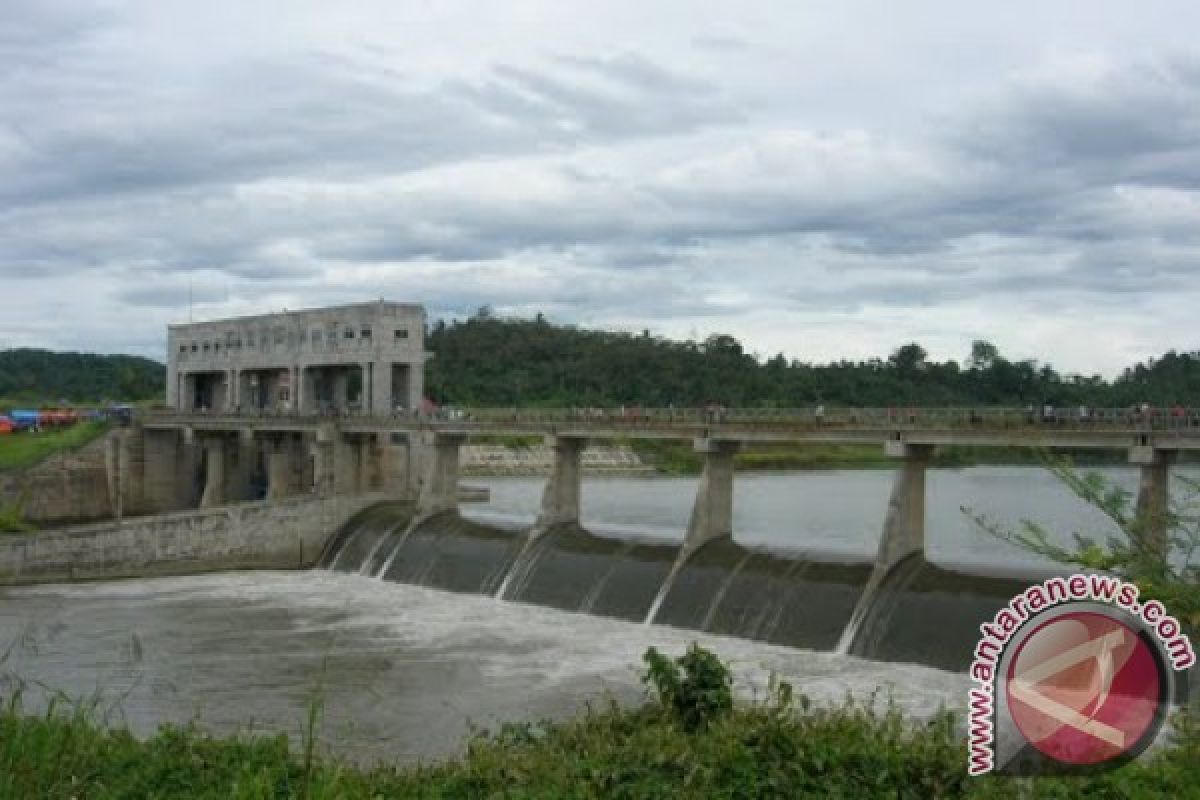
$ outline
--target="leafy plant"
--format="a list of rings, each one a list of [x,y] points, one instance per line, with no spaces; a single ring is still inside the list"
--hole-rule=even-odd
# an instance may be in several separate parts
[[[646,664],[643,681],[654,688],[661,706],[670,710],[685,730],[692,731],[705,728],[713,721],[729,714],[733,709],[732,677],[728,668],[717,655],[693,643],[684,655],[672,660],[651,646],[642,657]]]

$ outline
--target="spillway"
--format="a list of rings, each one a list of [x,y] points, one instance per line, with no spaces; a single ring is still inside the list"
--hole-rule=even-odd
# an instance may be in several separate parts
[[[930,563],[917,553],[896,564],[883,579],[848,650],[850,654],[876,660],[914,662],[951,670],[967,670],[980,633],[980,624],[991,619],[1009,600],[1033,584],[1056,573],[1048,571],[1025,570],[1019,575],[1011,571],[988,574],[962,567],[950,568]]]
[[[1047,575],[981,574],[967,569],[935,565],[918,556],[908,557],[884,575],[853,623],[872,574],[872,562],[748,548],[728,537],[712,540],[679,562],[680,544],[596,534],[574,523],[539,531],[516,523],[473,521],[453,511],[416,519],[408,506],[388,502],[360,513],[334,535],[321,562],[328,569],[369,575],[385,580],[463,593],[494,595],[501,599],[818,650],[837,650],[876,660],[912,662],[954,670],[966,669],[979,634],[978,626],[1027,585]]]
[[[848,622],[870,574],[871,564],[826,562],[796,555],[750,550],[727,538],[712,541],[693,554],[674,577],[652,622],[814,649],[832,649]]]

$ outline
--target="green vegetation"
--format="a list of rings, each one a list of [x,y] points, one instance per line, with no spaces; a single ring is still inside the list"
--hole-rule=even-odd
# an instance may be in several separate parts
[[[1159,599],[1174,616],[1195,630],[1200,630],[1200,523],[1200,481],[1178,472],[1173,477],[1186,488],[1182,497],[1175,497],[1164,519],[1155,519],[1149,511],[1138,512],[1132,494],[1098,472],[1078,472],[1069,459],[1042,454],[1043,463],[1081,500],[1103,512],[1113,523],[1119,534],[1102,543],[1093,537],[1074,532],[1072,547],[1063,547],[1053,543],[1061,538],[1053,536],[1042,524],[1030,519],[1021,520],[1019,528],[1014,529],[964,507],[965,511],[982,530],[1022,548],[1050,558],[1060,563],[1109,571],[1135,583],[1143,600]],[[1166,528],[1165,539],[1154,534],[1155,528]]]
[[[165,368],[151,359],[122,355],[100,355],[66,352],[60,353],[35,349],[0,350],[0,408],[47,405],[142,401],[162,397],[165,384]]]
[[[740,452],[735,455],[735,468],[741,470],[868,468],[894,466],[895,461],[886,457],[878,445],[830,444],[813,445],[781,444]],[[690,442],[648,439],[631,439],[626,442],[643,460],[662,472],[669,474],[697,474],[703,469],[703,456],[695,452]]]
[[[1194,798],[1200,795],[1200,733],[1187,718],[1179,718],[1175,742],[1150,759],[1090,778],[1014,780],[1003,778],[970,779],[965,775],[966,752],[954,719],[946,713],[922,723],[908,722],[893,708],[877,711],[868,703],[819,710],[785,683],[775,682],[764,700],[744,707],[733,705],[729,670],[713,655],[695,646],[677,660],[649,651],[645,679],[655,696],[639,709],[621,709],[611,702],[564,723],[512,724],[472,740],[464,758],[446,763],[399,769],[385,766],[365,769],[312,755],[320,705],[312,704],[300,754],[290,752],[286,736],[213,738],[192,727],[168,727],[142,742],[124,730],[107,730],[94,723],[93,708],[56,705],[39,717],[23,716],[19,693],[0,712],[0,798],[205,798],[237,800],[243,798],[464,798],[746,798],[1070,798]]]
[[[1200,353],[1173,353],[1130,368],[1111,383],[1098,376],[1065,375],[1033,360],[1008,361],[988,342],[977,342],[963,361],[934,362],[916,342],[901,346],[886,359],[816,365],[778,355],[765,357],[747,352],[733,336],[716,334],[702,341],[674,341],[650,335],[587,330],[551,324],[539,314],[534,320],[502,319],[484,309],[465,321],[434,324],[426,344],[435,355],[427,367],[427,387],[432,399],[461,406],[613,407],[617,406],[692,407],[716,402],[731,407],[813,408],[816,404],[865,407],[1034,405],[1120,407],[1146,402],[1160,406],[1192,403],[1200,393]]]
[[[86,445],[105,433],[109,426],[104,422],[83,422],[67,428],[37,432],[23,432],[0,436],[0,471],[19,469],[30,467],[55,454],[76,450]]]

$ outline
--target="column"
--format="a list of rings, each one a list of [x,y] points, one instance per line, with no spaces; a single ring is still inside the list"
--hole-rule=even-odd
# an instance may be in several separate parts
[[[313,459],[313,468],[312,485],[314,493],[320,496],[332,495],[335,489],[336,471],[337,466],[335,448],[337,444],[338,432],[332,424],[322,424],[319,428],[310,448],[311,455]]]
[[[298,486],[299,467],[296,461],[298,457],[298,450],[291,435],[286,434],[270,443],[266,459],[267,481],[266,500],[271,501],[278,500],[295,494]]]
[[[700,478],[686,537],[680,556],[680,562],[693,552],[714,539],[732,536],[734,457],[740,446],[739,442],[730,440],[698,439],[694,443],[695,450],[704,454],[705,464]]]
[[[230,368],[226,373],[228,385],[227,402],[227,411],[233,413],[240,412],[241,395],[240,390],[240,375],[238,370]]]
[[[291,369],[291,407],[297,414],[307,412],[307,399],[304,394],[304,388],[302,384],[303,369],[297,366]]]
[[[349,403],[348,389],[349,385],[347,368],[336,369],[333,377],[332,386],[332,404],[338,411],[343,412],[347,410]]]
[[[1151,446],[1138,446],[1130,449],[1129,462],[1140,466],[1139,485],[1136,504],[1136,517],[1133,525],[1134,545],[1155,561],[1165,563],[1169,551],[1168,532],[1170,525],[1169,496],[1169,471],[1175,455],[1173,451],[1158,450]]]
[[[224,485],[225,481],[225,449],[223,437],[217,436],[207,439],[204,443],[205,482],[204,489],[200,502],[200,508],[211,508],[223,505],[225,501]]]
[[[391,363],[387,361],[375,361],[372,366],[372,406],[376,415],[391,416],[395,410],[392,398],[392,372]]]
[[[459,467],[459,448],[467,437],[463,434],[428,433],[426,437],[423,450],[422,478],[418,502],[418,512],[422,514],[431,514],[447,511],[456,511]]]
[[[581,455],[587,444],[587,438],[557,436],[547,438],[547,444],[553,448],[554,460],[553,469],[544,489],[536,528],[543,529],[565,524],[578,524],[580,517],[582,480]]]
[[[361,373],[361,413],[368,415],[375,413],[374,401],[371,384],[370,363],[366,362],[359,364]]]
[[[904,558],[914,553],[925,554],[925,474],[933,449],[930,445],[913,445],[898,441],[888,441],[885,446],[885,452],[889,456],[903,460],[895,476],[876,560],[876,570],[887,570]]]

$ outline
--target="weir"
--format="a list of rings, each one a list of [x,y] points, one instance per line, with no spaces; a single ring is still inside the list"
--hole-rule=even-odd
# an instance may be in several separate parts
[[[110,495],[125,514],[219,505],[263,496],[272,503],[297,495],[324,497],[380,492],[393,499],[357,516],[333,535],[320,562],[326,568],[452,591],[486,594],[502,599],[881,659],[918,662],[954,669],[965,668],[981,623],[1027,584],[1046,577],[931,563],[926,556],[926,473],[935,448],[942,445],[1123,448],[1141,471],[1137,502],[1142,522],[1141,546],[1157,558],[1166,554],[1169,468],[1180,450],[1200,450],[1200,432],[1079,429],[1016,431],[970,427],[922,428],[893,421],[859,428],[719,420],[677,413],[616,426],[611,420],[555,416],[530,419],[517,411],[480,422],[432,422],[415,417],[267,418],[177,416],[148,419],[122,436],[110,454]],[[895,476],[874,560],[846,560],[813,554],[748,548],[734,539],[734,456],[749,443],[772,442],[877,442],[897,462]],[[620,538],[589,530],[580,523],[583,504],[582,454],[589,440],[619,436],[690,439],[704,463],[682,541]],[[474,435],[543,435],[555,455],[532,526],[520,527],[464,519],[458,512],[459,448]]]

